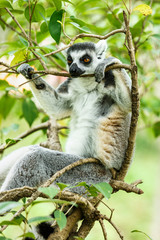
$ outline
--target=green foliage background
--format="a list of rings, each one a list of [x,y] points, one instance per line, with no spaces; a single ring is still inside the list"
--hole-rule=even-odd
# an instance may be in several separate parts
[[[127,240],[140,240],[147,239],[145,235],[138,233],[131,233],[132,230],[137,229],[152,235],[152,239],[158,240],[160,237],[156,231],[157,221],[160,221],[160,217],[157,200],[160,195],[158,186],[160,179],[159,174],[160,164],[159,159],[160,152],[159,148],[160,122],[160,67],[160,6],[159,1],[152,1],[152,15],[146,17],[139,12],[132,12],[130,23],[131,31],[136,49],[136,57],[138,68],[139,87],[141,100],[140,113],[135,154],[133,158],[133,162],[126,179],[129,183],[139,179],[145,180],[142,187],[145,193],[141,196],[119,192],[113,195],[107,203],[111,207],[116,209],[114,216],[114,220],[124,234]],[[52,58],[43,57],[44,53],[49,53],[57,49],[57,45],[60,41],[68,45],[69,41],[62,30],[63,26],[60,22],[64,22],[65,33],[72,38],[77,34],[82,33],[90,33],[104,35],[115,29],[123,27],[123,16],[122,12],[126,8],[121,0],[116,0],[110,1],[104,0],[64,1],[58,0],[38,0],[33,15],[31,36],[34,41],[34,48],[36,52],[44,61],[50,70],[57,68],[53,61],[65,68],[65,60],[62,54],[58,53],[50,57]],[[0,88],[0,124],[1,142],[10,141],[24,131],[46,120],[47,116],[43,112],[39,112],[32,98],[30,91],[24,89],[22,94],[18,89],[7,83],[6,79],[1,73]],[[0,5],[0,53],[1,61],[14,65],[24,60],[28,60],[34,57],[32,52],[33,46],[30,46],[27,40],[15,32],[20,30],[11,17],[3,7],[7,7],[16,18],[25,30],[28,35],[29,31],[29,9],[27,0],[17,0],[11,1],[1,0]],[[120,33],[108,38],[108,44],[107,57],[111,55],[117,57],[124,63],[129,63],[129,58],[126,47],[124,45],[125,35]],[[3,155],[25,145],[39,143],[45,140],[45,131],[40,131],[35,133],[6,150]],[[86,239],[102,239],[102,234],[100,229],[97,224]],[[117,236],[110,226],[107,225],[110,239],[116,240]],[[39,70],[43,69],[41,63],[37,60],[30,63]],[[145,3],[150,5],[150,1],[132,1],[132,7]],[[87,38],[83,39],[79,39],[75,42],[90,41],[98,42],[96,39]],[[12,227],[7,230],[8,236],[12,236]],[[15,31],[13,31],[4,24],[6,23],[13,27]],[[107,213],[107,209],[101,204],[102,211]],[[36,1],[32,0],[32,10]],[[62,142],[65,142],[65,138],[61,136]],[[31,215],[37,214],[34,209]],[[8,76],[15,76],[15,74],[8,74]],[[5,68],[1,66],[0,70]],[[127,5],[129,1],[125,1]]]

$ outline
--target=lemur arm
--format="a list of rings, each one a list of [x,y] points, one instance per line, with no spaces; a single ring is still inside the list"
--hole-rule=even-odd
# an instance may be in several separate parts
[[[28,79],[32,79],[36,78],[35,80],[31,80],[29,84],[31,89],[34,96],[38,101],[46,113],[56,118],[57,119],[59,119],[70,116],[72,110],[69,97],[66,86],[69,82],[68,80],[61,84],[61,86],[56,90],[40,77],[39,78],[38,74],[34,74],[34,69],[27,64],[23,64],[18,68],[18,72],[25,76]],[[63,87],[64,84],[65,86],[65,91],[60,91]]]
[[[114,100],[121,109],[122,110],[125,112],[130,112],[131,110],[131,80],[125,69],[112,69],[114,70],[109,70],[111,71],[113,75],[114,81],[115,86],[111,88],[106,87],[106,91],[108,91],[108,93]],[[103,60],[97,67],[95,71],[95,80],[100,83],[105,77],[105,68],[108,66],[116,64],[122,62],[118,59],[113,57],[109,57],[109,58]],[[108,80],[106,77],[105,81],[106,85]]]

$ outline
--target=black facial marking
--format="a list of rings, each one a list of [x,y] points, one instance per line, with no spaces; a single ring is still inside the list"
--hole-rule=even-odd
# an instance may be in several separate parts
[[[115,81],[114,76],[112,70],[108,70],[110,71],[105,72],[105,79],[104,77],[105,81],[105,87],[111,86],[115,86]]]
[[[67,62],[69,66],[72,64],[73,60],[71,56],[69,55],[67,58]]]
[[[86,54],[80,58],[80,62],[84,64],[85,65],[89,65],[92,61],[92,57],[87,54]],[[87,60],[89,61],[86,61]]]
[[[44,222],[41,223],[36,227],[38,231],[38,233],[44,237],[44,239],[47,239],[48,238],[50,234],[54,232],[54,228],[52,228],[50,223]]]
[[[36,88],[39,90],[43,90],[47,88],[46,87],[44,83],[40,83],[42,84],[36,84]]]
[[[70,66],[69,71],[72,77],[78,77],[84,73],[86,71],[84,71],[78,67],[76,63],[74,63]]]

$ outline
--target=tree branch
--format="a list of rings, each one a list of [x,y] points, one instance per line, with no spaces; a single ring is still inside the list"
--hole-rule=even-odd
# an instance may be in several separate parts
[[[34,73],[41,74],[44,76],[48,74],[58,76],[66,77],[70,77],[72,76],[68,73],[67,72],[65,73],[54,71],[34,71]],[[131,71],[131,66],[127,64],[116,64],[106,67],[105,72],[110,71],[108,70],[114,69],[123,68],[128,70]],[[25,82],[19,85],[19,87],[20,87],[25,84],[29,82],[33,81],[38,78],[40,77],[38,76],[36,76],[36,77]],[[86,74],[79,76],[80,77],[93,77],[96,75],[92,74]]]
[[[120,238],[121,239],[123,240],[124,238],[122,234],[121,235],[120,231],[113,222],[112,219],[109,218],[105,215],[100,214],[101,219],[104,220],[104,219],[108,221],[113,227],[116,231]]]
[[[132,101],[132,116],[131,121],[130,132],[128,142],[128,146],[125,154],[125,158],[123,164],[119,173],[117,174],[116,179],[119,180],[123,180],[126,175],[131,162],[132,157],[134,149],[136,135],[137,125],[139,113],[139,101],[138,84],[137,67],[135,57],[135,50],[133,44],[132,37],[129,26],[129,21],[125,12],[124,10],[123,12],[126,29],[126,38],[128,46],[127,47],[129,56],[130,56],[131,65],[131,69],[132,89],[131,93]]]
[[[25,37],[28,41],[31,47],[32,46],[33,46],[31,39],[29,38],[24,30],[20,24],[14,16],[7,7],[6,9],[5,7],[6,10],[12,18],[14,22],[15,22],[22,32]],[[47,70],[47,68],[45,64],[41,58],[35,51],[36,50],[32,49],[31,50],[34,55],[40,62],[45,70]]]
[[[0,202],[5,201],[17,201],[23,197],[30,197],[37,189],[38,188],[26,187],[21,187],[23,188],[18,188],[10,190],[4,192],[0,192]],[[112,192],[122,190],[128,192],[132,192],[138,194],[143,194],[143,192],[141,189],[137,188],[137,185],[142,183],[142,181],[140,180],[138,180],[134,183],[129,184],[122,182],[124,181],[111,180],[110,183],[114,191]],[[73,196],[71,192],[67,192],[67,194],[65,190],[61,196],[61,199],[63,199],[67,198],[69,202],[70,201],[77,201],[77,199],[73,199]],[[102,199],[97,199],[98,202],[102,201],[100,200]],[[98,164],[98,160],[94,160],[97,161]],[[68,197],[72,197],[72,199],[70,198]],[[89,158],[89,160],[88,163],[90,160]],[[78,202],[79,204],[79,199]],[[85,163],[87,163],[86,161]]]

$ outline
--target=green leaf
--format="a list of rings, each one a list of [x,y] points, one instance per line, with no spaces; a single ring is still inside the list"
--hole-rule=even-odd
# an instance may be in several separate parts
[[[158,39],[160,39],[160,34],[153,34],[152,37],[154,37]]]
[[[41,25],[40,28],[41,32],[44,33],[48,32],[48,23],[44,21]]]
[[[29,233],[26,233],[22,235],[18,236],[18,238],[24,238],[22,239],[27,238],[36,239],[34,234],[31,232],[27,232]]]
[[[83,31],[90,33],[91,32],[88,26],[90,25],[88,24],[83,21],[79,19],[74,17],[75,16],[70,16],[70,19],[74,22],[69,22],[77,28]]]
[[[61,0],[64,2],[71,3],[69,4],[75,5],[75,4],[68,0]]]
[[[14,57],[13,60],[12,60],[10,65],[12,66],[15,65],[20,62],[27,59],[28,58],[28,54],[29,54],[28,50],[23,48],[24,49],[19,50],[14,53]]]
[[[76,185],[71,187],[72,188],[82,186],[86,188],[88,191],[89,185],[85,182],[81,182]]]
[[[61,10],[62,6],[62,4],[61,0],[53,0],[55,6],[57,10],[57,11]]]
[[[66,187],[69,187],[69,184],[59,183],[56,184],[59,186],[59,187],[62,192]]]
[[[6,90],[7,87],[11,87],[10,86],[7,81],[3,80],[0,80],[0,89],[1,91]]]
[[[94,187],[100,192],[101,192],[106,199],[109,199],[111,195],[113,189],[112,188],[109,184],[105,182],[100,182],[102,183],[93,184]]]
[[[160,136],[160,121],[156,122],[153,126],[153,130],[155,137],[156,137]]]
[[[61,23],[62,19],[62,18],[64,10],[59,10],[61,11],[54,11],[50,19],[49,24],[49,31],[52,37],[56,42],[58,44],[59,44],[61,33],[61,24],[57,21],[60,21]]]
[[[141,233],[148,237],[148,239],[153,240],[152,238],[145,233],[141,231],[137,230],[134,230],[130,232],[132,233],[136,233],[134,232],[139,233]]]
[[[34,10],[32,17],[32,22],[39,22],[43,20],[42,14],[44,17],[45,15],[45,10],[43,6],[39,4],[38,4],[34,7],[34,5],[31,5],[31,12],[32,12],[34,8]],[[27,20],[30,21],[30,17],[29,12],[30,12],[29,10],[29,6],[27,6],[24,13]]]
[[[8,139],[5,140],[6,144],[10,145],[16,143],[16,140],[8,138]]]
[[[57,223],[61,231],[64,227],[65,227],[67,223],[67,219],[65,215],[62,211],[58,210],[56,210],[55,212],[54,210],[54,215]]]
[[[38,188],[38,192],[39,191],[47,195],[51,198],[53,198],[58,194],[59,190],[58,189],[53,187],[54,186],[50,186],[48,187],[42,187]]]
[[[39,216],[31,218],[28,220],[28,224],[30,224],[34,222],[40,222],[53,221],[53,218],[49,216]]]
[[[29,45],[27,40],[20,36],[18,36],[20,40],[24,46],[28,47]]]
[[[24,100],[22,106],[23,115],[26,121],[28,122],[29,126],[31,126],[34,121],[38,116],[38,111],[36,106],[34,102],[29,98],[25,99]]]
[[[8,94],[6,94],[2,96],[0,100],[0,114],[5,120],[6,118],[12,109],[15,103],[16,99],[15,100],[12,96],[11,98]]]
[[[0,236],[0,240],[12,240],[12,239],[4,237],[5,236]]]
[[[8,201],[4,202],[1,202],[0,205],[0,214],[3,214],[8,211],[11,210],[11,209],[16,207],[22,205],[21,203],[12,201]]]
[[[82,27],[81,28],[79,24],[74,22],[70,22],[70,24],[71,24],[77,28],[84,32],[90,33],[91,32],[88,27],[84,26]]]
[[[47,58],[42,55],[41,53],[37,52],[36,51],[37,55],[38,55],[42,58],[45,63],[47,63]]]
[[[10,9],[14,9],[13,8],[9,1],[5,0],[1,0],[0,3],[0,8],[5,8],[5,7]]]
[[[7,225],[17,225],[17,226],[21,224],[23,220],[24,219],[17,220],[15,219],[11,221],[7,220],[5,220],[1,222],[0,221],[0,226]]]
[[[96,197],[98,194],[98,190],[93,186],[89,186],[88,189],[89,194],[90,192],[90,196]]]

